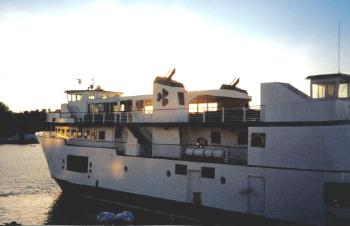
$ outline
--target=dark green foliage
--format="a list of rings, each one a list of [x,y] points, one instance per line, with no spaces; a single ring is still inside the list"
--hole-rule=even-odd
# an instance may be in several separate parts
[[[37,110],[28,112],[28,111],[17,113],[11,111],[6,104],[0,102],[0,138],[12,137],[17,134],[22,138],[26,134],[30,133],[34,133],[38,131],[45,130],[46,126],[46,110],[44,109],[41,111]]]

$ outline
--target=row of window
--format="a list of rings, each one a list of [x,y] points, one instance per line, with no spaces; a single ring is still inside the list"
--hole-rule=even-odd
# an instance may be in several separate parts
[[[80,94],[68,94],[67,97],[68,101],[81,101],[82,99],[82,95]]]
[[[201,167],[201,177],[204,178],[211,178],[211,179],[215,178],[215,168],[213,167]],[[175,174],[180,175],[187,175],[187,165],[179,164],[175,164]]]
[[[348,83],[343,83],[339,84],[338,88],[338,92],[336,94],[336,84],[332,83],[328,83],[330,84],[312,84],[312,98],[318,99],[325,98],[332,98],[336,97],[341,98],[349,98],[350,96],[350,84]]]
[[[55,130],[58,135],[63,135],[72,138],[77,138],[90,139],[94,139],[105,140],[105,131],[103,130],[98,131],[98,132],[95,130],[84,130],[70,129],[56,128]]]
[[[217,111],[218,107],[218,103],[192,103],[194,104],[189,104],[189,112],[192,113],[201,113],[209,111]]]

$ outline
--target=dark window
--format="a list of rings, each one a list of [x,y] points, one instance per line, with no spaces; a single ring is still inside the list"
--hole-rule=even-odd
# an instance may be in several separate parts
[[[202,167],[201,170],[201,177],[204,178],[215,178],[215,168],[211,167]]]
[[[115,129],[115,138],[122,138],[122,128],[120,126],[116,126]]]
[[[72,171],[84,173],[87,173],[88,171],[88,157],[83,156],[67,155],[67,170]]]
[[[177,164],[175,164],[175,174],[182,175],[187,175],[187,165]]]
[[[248,143],[248,132],[246,131],[242,131],[238,132],[238,144],[241,145],[247,145]]]
[[[212,131],[211,134],[211,143],[220,144],[221,142],[221,135],[220,131]]]
[[[105,131],[99,131],[98,135],[98,139],[103,140],[105,140]]]
[[[179,105],[185,105],[184,94],[183,92],[178,92],[178,97]]]
[[[144,109],[144,100],[136,100],[135,105],[136,103],[136,110],[139,111],[143,111]]]
[[[251,147],[265,147],[265,142],[266,140],[265,133],[252,133],[251,136]]]

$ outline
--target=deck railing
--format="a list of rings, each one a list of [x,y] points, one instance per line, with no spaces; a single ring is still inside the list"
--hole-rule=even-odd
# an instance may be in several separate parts
[[[195,145],[187,145],[165,144],[138,144],[135,146],[136,150],[136,156],[152,158],[166,158],[182,160],[189,161],[206,162],[210,162],[230,164],[247,165],[247,147],[237,147],[218,145],[208,145],[200,147]],[[73,146],[77,146],[97,148],[104,148],[115,149],[117,155],[129,155],[127,149],[127,143],[123,142],[101,141],[90,140],[70,139],[65,140],[66,145]]]
[[[102,124],[133,123],[146,123],[165,122],[163,123],[172,122],[194,122],[198,123],[219,122],[251,122],[260,121],[260,107],[243,107],[241,108],[220,108],[215,111],[193,112],[189,112],[188,109],[179,109],[155,110],[151,113],[143,111],[135,111],[103,112],[98,113],[84,112],[78,112],[60,113],[60,118],[69,118],[74,119],[74,122],[79,123]]]

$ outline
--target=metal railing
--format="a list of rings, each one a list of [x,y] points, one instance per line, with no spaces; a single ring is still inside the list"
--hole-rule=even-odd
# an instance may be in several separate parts
[[[237,147],[217,145],[209,145],[201,147],[194,145],[187,145],[165,144],[137,144],[136,147],[137,149],[136,156],[154,158],[164,158],[177,159],[186,161],[207,162],[230,164],[247,165],[247,147]],[[66,145],[73,146],[79,146],[95,148],[107,148],[116,150],[117,155],[128,155],[127,148],[127,143],[123,142],[103,141],[90,140],[74,139],[66,139],[65,141]]]
[[[60,118],[73,118],[76,123],[104,124],[131,123],[175,122],[194,122],[198,123],[219,122],[253,122],[260,121],[260,107],[244,107],[240,108],[220,108],[215,111],[193,112],[189,112],[189,109],[185,108],[179,109],[169,109],[161,110],[159,109],[153,110],[152,114],[143,111],[115,112],[102,112],[98,113],[84,112],[78,112],[60,113]]]

